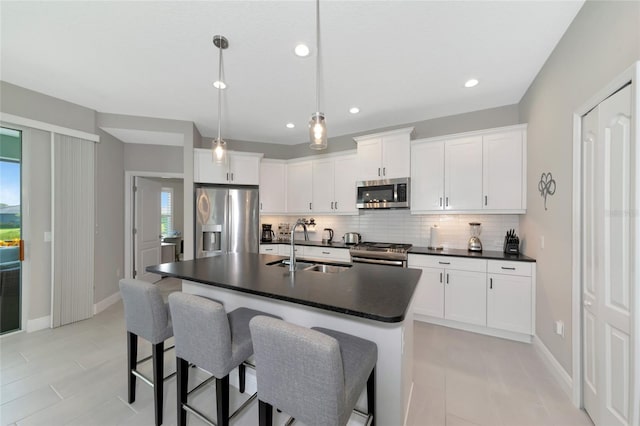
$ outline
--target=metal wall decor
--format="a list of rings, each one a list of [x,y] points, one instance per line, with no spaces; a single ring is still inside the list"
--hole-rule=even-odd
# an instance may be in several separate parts
[[[552,172],[545,173],[543,172],[540,180],[538,184],[538,189],[542,197],[544,197],[544,207],[547,211],[547,206],[546,204],[548,195],[553,196],[556,190],[556,183],[552,176]]]

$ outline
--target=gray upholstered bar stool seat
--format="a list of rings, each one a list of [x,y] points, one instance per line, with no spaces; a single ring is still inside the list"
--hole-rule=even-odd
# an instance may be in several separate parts
[[[163,370],[164,360],[164,341],[173,336],[173,332],[168,305],[164,302],[157,286],[144,281],[133,279],[121,279],[119,284],[124,304],[125,318],[127,332],[128,386],[128,403],[134,403],[136,396],[136,377],[140,378],[153,388],[154,394],[155,422],[157,426],[163,423],[163,392],[164,374]],[[152,346],[152,356],[141,360],[137,361],[138,343],[138,336],[150,342]],[[148,360],[150,357],[153,361],[153,382],[137,371],[137,365]]]
[[[272,426],[273,406],[309,426],[320,425],[346,425],[365,386],[367,391],[368,424],[374,425],[375,403],[375,367],[377,360],[377,346],[373,342],[347,334],[322,328],[308,328],[267,317],[256,317],[249,322],[254,346],[259,404],[259,418],[261,426]]]
[[[186,415],[188,411],[205,421],[212,424],[204,415],[187,404],[188,394],[188,369],[189,362],[215,376],[217,421],[218,426],[229,425],[229,420],[255,399],[256,393],[230,416],[229,411],[229,374],[234,368],[239,367],[240,391],[244,393],[244,362],[254,353],[248,322],[255,316],[270,315],[264,312],[243,308],[239,308],[227,314],[222,304],[213,300],[198,296],[184,293],[172,293],[168,298],[171,311],[175,335],[177,374],[177,392],[178,426],[186,425]]]

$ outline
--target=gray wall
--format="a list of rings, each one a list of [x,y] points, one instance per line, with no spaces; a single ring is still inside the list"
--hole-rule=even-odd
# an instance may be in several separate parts
[[[124,146],[124,169],[128,171],[168,172],[175,173],[183,173],[183,147],[171,146],[126,143]]]
[[[119,291],[118,280],[123,277],[124,267],[124,256],[123,252],[124,240],[124,144],[120,141],[104,131],[98,130],[101,139],[96,148],[96,214],[95,255],[95,278],[94,301],[98,302]]]
[[[572,373],[572,288],[572,155],[572,113],[614,78],[640,58],[640,2],[587,1],[520,102],[520,120],[528,123],[528,212],[521,220],[521,236],[524,240],[524,253],[537,259],[537,288],[536,333],[568,373]],[[543,201],[536,188],[542,172],[552,172],[557,184],[556,194],[547,200],[548,211],[544,210]],[[565,338],[554,333],[554,323],[557,319],[565,322]],[[545,249],[540,249],[540,236],[545,237]]]
[[[289,145],[233,140],[227,139],[230,151],[263,152],[266,158],[289,159],[310,156],[355,149],[356,145],[353,137],[407,127],[415,127],[412,139],[424,138],[511,125],[520,123],[518,105],[508,105],[499,107],[450,116],[437,118],[410,123],[406,123],[382,128],[373,129],[363,132],[329,138],[327,149],[322,151],[314,151],[308,148],[308,143]],[[211,137],[202,137],[200,148],[211,148]]]

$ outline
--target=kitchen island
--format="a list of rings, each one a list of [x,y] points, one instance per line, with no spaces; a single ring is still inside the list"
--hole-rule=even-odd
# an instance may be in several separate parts
[[[269,264],[284,259],[278,256],[245,253],[227,255],[148,267],[147,271],[183,279],[183,292],[205,296],[221,301],[228,311],[244,306],[281,316],[284,320],[308,327],[319,326],[337,330],[373,341],[378,345],[378,359],[376,371],[377,391],[377,424],[395,426],[405,423],[411,396],[413,361],[413,321],[412,298],[422,271],[376,265],[355,264],[336,274],[305,270],[290,272],[288,268]],[[250,377],[246,377],[248,389],[254,386]],[[358,407],[366,408],[362,396]]]

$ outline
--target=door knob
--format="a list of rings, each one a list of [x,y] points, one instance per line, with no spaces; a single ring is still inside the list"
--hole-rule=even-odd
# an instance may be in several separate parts
[[[584,306],[592,306],[592,302],[587,300],[584,301]]]

